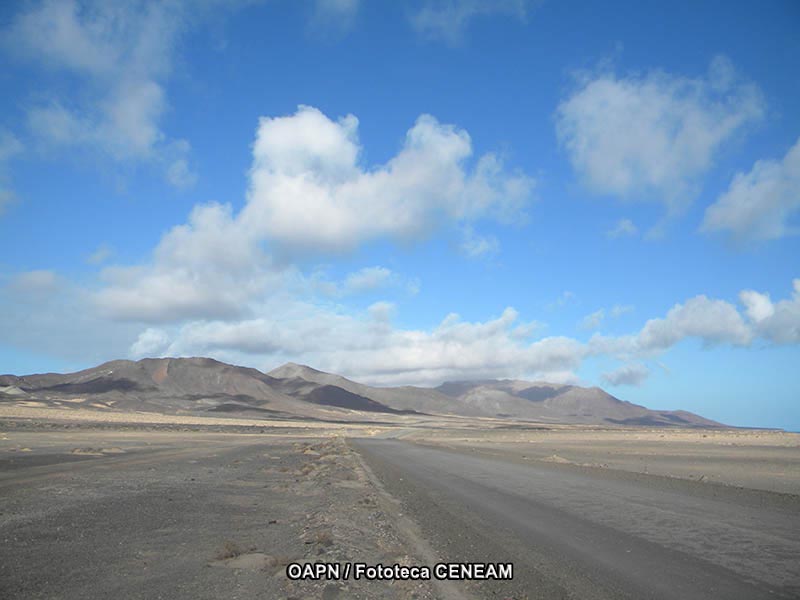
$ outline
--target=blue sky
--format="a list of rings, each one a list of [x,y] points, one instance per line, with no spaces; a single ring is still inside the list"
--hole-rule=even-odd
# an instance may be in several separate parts
[[[796,2],[616,3],[457,0],[398,3],[360,0],[208,2],[23,2],[0,7],[0,372],[72,371],[118,357],[206,355],[267,370],[290,359],[376,384],[437,384],[444,380],[513,377],[598,385],[624,399],[655,408],[683,408],[732,424],[800,429],[800,284],[798,228],[800,205],[800,10]]]

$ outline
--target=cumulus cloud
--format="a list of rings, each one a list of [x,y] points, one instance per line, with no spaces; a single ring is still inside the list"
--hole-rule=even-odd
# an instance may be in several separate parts
[[[623,366],[604,375],[604,380],[614,385],[636,385],[643,381],[647,372],[637,363],[660,355],[684,340],[697,339],[707,346],[721,344],[747,346],[758,340],[768,344],[800,344],[800,279],[794,280],[792,296],[775,302],[766,294],[747,289],[740,294],[743,313],[732,303],[699,295],[675,306],[663,317],[649,320],[637,333],[613,337],[595,334],[586,342],[563,336],[540,337],[541,323],[521,320],[514,308],[507,308],[499,316],[483,321],[465,321],[456,314],[447,315],[436,327],[416,329],[395,324],[396,305],[382,300],[363,310],[351,310],[294,292],[285,280],[262,301],[249,301],[245,316],[166,320],[157,327],[108,321],[101,312],[91,310],[87,292],[69,284],[51,272],[29,272],[13,278],[0,291],[0,328],[12,344],[82,360],[103,360],[111,356],[207,356],[264,369],[291,359],[376,384],[436,384],[448,379],[521,378],[576,382],[576,372],[587,359],[602,357],[620,360]]]
[[[159,323],[190,319],[234,319],[248,316],[252,304],[269,297],[298,275],[291,264],[275,261],[266,248],[283,253],[298,251],[313,254],[347,250],[375,238],[417,239],[445,220],[464,222],[480,217],[504,218],[520,210],[529,197],[534,182],[523,174],[506,174],[498,158],[490,154],[478,158],[472,169],[465,163],[472,152],[468,133],[422,115],[408,133],[401,151],[386,164],[367,169],[358,162],[361,151],[357,138],[357,119],[351,115],[335,121],[315,109],[303,106],[292,116],[261,119],[255,142],[246,205],[235,215],[230,205],[204,204],[194,208],[187,224],[177,226],[164,235],[148,264],[130,267],[109,267],[102,272],[107,285],[95,296],[101,311],[115,319]],[[335,291],[352,292],[389,276],[379,267],[356,274]]]
[[[230,205],[211,204],[195,206],[187,224],[176,226],[163,237],[154,251],[152,261],[145,265],[129,267],[107,267],[101,274],[107,285],[95,295],[95,302],[103,313],[114,319],[155,323],[207,318],[240,318],[247,315],[251,300],[284,285],[285,270],[275,266],[259,246],[257,239],[242,230],[242,225],[233,217]]]
[[[402,150],[385,164],[368,169],[358,164],[361,151],[357,136],[358,120],[351,114],[335,122],[313,107],[301,106],[293,116],[261,119],[256,138],[248,201],[241,218],[276,244],[291,248],[340,251],[352,248],[362,242],[380,237],[412,239],[427,233],[444,219],[467,221],[482,216],[508,217],[518,212],[530,197],[535,182],[523,173],[507,173],[496,154],[483,154],[470,169],[468,161],[472,154],[471,140],[466,131],[440,123],[432,116],[422,115],[407,133]]]
[[[740,300],[745,307],[747,315],[756,333],[762,337],[776,344],[789,344],[800,343],[800,279],[794,279],[793,284],[793,294],[790,298],[773,303],[769,295],[750,290],[745,290],[740,293]]]
[[[604,381],[611,385],[616,386],[628,385],[629,386],[639,386],[646,380],[649,375],[649,370],[645,365],[638,363],[624,365],[613,371],[604,373],[602,377]]]
[[[499,317],[483,322],[465,322],[456,314],[448,315],[439,325],[428,331],[395,328],[390,324],[395,307],[386,303],[375,303],[364,314],[344,314],[316,305],[296,301],[271,304],[270,311],[277,310],[277,315],[235,323],[216,322],[191,323],[181,327],[167,351],[170,355],[198,352],[242,352],[272,357],[271,363],[290,358],[326,369],[351,375],[373,383],[435,383],[450,378],[455,378],[526,374],[531,377],[578,367],[583,351],[579,343],[571,339],[555,337],[531,340],[537,324],[520,322],[516,311],[507,308]]]
[[[169,182],[182,187],[189,184],[193,177],[187,163],[188,146],[179,144],[180,156],[174,158],[175,148],[161,127],[161,121],[168,104],[164,87],[172,69],[172,58],[180,37],[190,19],[183,4],[174,2],[131,2],[125,3],[67,0],[44,0],[30,5],[17,14],[3,35],[3,43],[12,55],[38,64],[50,71],[67,73],[81,79],[81,94],[69,97],[52,96],[45,102],[29,107],[27,125],[40,142],[50,147],[85,147],[96,149],[115,160],[151,161],[163,165]]]
[[[130,349],[129,355],[133,358],[156,357],[162,356],[165,350],[169,349],[170,343],[170,339],[168,334],[163,330],[155,328],[148,328],[140,334]]]
[[[739,296],[740,300],[745,307],[748,318],[753,322],[759,323],[764,321],[774,315],[775,310],[768,294],[761,293],[751,290],[743,290]]]
[[[431,329],[408,329],[394,325],[395,305],[378,301],[365,311],[355,312],[282,292],[254,309],[254,318],[234,320],[194,320],[173,329],[168,336],[147,331],[131,351],[139,351],[154,339],[164,355],[189,355],[208,354],[226,360],[263,367],[290,360],[309,364],[376,384],[435,384],[448,379],[463,379],[517,377],[574,382],[575,372],[586,360],[597,356],[621,360],[623,366],[602,376],[611,385],[640,385],[650,372],[639,361],[657,357],[686,339],[697,339],[707,347],[718,345],[749,346],[756,338],[774,344],[800,343],[800,280],[795,280],[793,296],[777,302],[751,291],[742,293],[745,316],[731,302],[699,296],[673,306],[664,317],[650,320],[634,334],[612,337],[596,334],[587,342],[561,336],[540,337],[541,324],[521,321],[514,308],[507,308],[500,316],[484,321],[466,322],[456,314],[449,315]]]
[[[471,21],[477,17],[494,15],[509,16],[524,21],[527,15],[530,2],[526,0],[427,0],[418,10],[411,15],[411,24],[418,33],[431,39],[441,40],[452,45],[458,44],[463,38],[465,32]]]
[[[749,172],[736,174],[727,191],[720,196],[715,203],[707,208],[701,230],[707,232],[726,231],[738,239],[746,241],[759,241],[776,239],[799,232],[798,226],[790,223],[790,219],[800,210],[800,138],[781,160],[758,160]]]
[[[723,300],[710,299],[702,294],[670,309],[664,318],[649,320],[638,335],[638,346],[643,351],[658,351],[666,349],[686,338],[699,338],[708,346],[725,343],[743,346],[749,344],[753,337],[753,332],[748,328],[741,315],[734,305]]]
[[[720,147],[748,125],[762,118],[765,110],[764,101],[757,87],[740,79],[727,58],[717,57],[712,62],[706,77],[690,78],[653,70],[643,75],[619,76],[610,72],[582,76],[572,94],[560,103],[556,112],[557,135],[579,177],[591,191],[632,200],[657,200],[665,203],[671,213],[679,212],[698,195],[698,178],[709,170]]]

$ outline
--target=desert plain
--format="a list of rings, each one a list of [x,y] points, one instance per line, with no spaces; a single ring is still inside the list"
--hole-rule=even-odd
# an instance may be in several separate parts
[[[795,597],[800,589],[800,435],[778,431],[620,428],[518,424],[487,420],[397,416],[381,423],[353,424],[123,414],[97,410],[55,415],[52,409],[7,406],[0,409],[0,586],[4,598],[467,598]],[[288,563],[317,561],[431,565],[441,561],[514,562],[513,581],[290,581],[284,571]]]

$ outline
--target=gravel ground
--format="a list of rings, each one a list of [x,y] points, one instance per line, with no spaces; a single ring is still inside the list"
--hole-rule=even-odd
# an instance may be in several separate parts
[[[113,598],[434,598],[440,595],[426,582],[289,581],[284,569],[289,562],[346,561],[420,563],[413,546],[398,529],[383,496],[372,486],[351,449],[339,436],[308,438],[286,436],[135,431],[25,432],[5,430],[0,436],[0,592],[2,599],[60,598],[71,599]]]

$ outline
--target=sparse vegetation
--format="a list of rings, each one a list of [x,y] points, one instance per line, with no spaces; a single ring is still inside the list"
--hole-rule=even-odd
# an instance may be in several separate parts
[[[229,559],[234,558],[241,555],[242,551],[238,545],[234,542],[230,541],[226,541],[221,549],[217,552],[216,557],[215,555],[216,560],[225,560]]]
[[[333,545],[333,535],[331,529],[324,529],[317,532],[314,539],[316,543],[320,545],[325,547]]]
[[[282,569],[289,564],[299,559],[293,558],[287,555],[279,555],[277,556],[268,556],[265,562],[265,569]]]

